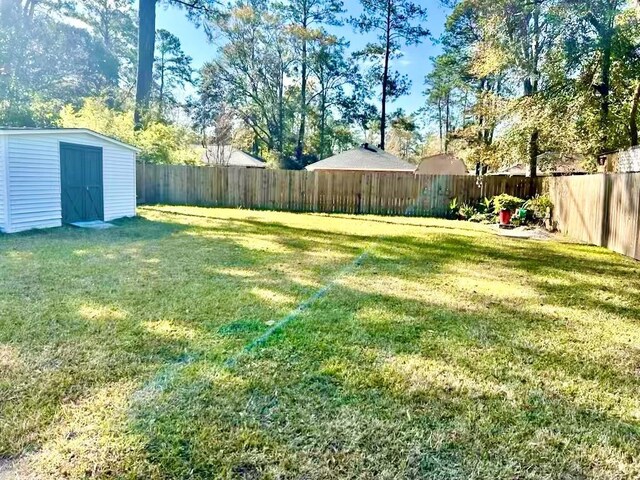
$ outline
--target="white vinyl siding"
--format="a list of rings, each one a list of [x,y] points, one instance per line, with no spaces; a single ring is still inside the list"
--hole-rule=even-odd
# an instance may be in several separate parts
[[[104,199],[104,216],[106,221],[124,217],[131,217],[136,215],[136,168],[135,153],[129,150],[109,145],[104,147],[103,154],[103,177]]]
[[[59,152],[54,139],[48,136],[10,136],[8,143],[8,197],[10,209],[10,224],[7,228],[11,231],[18,231],[36,228],[47,228],[61,225],[60,180],[60,171]]]
[[[7,141],[6,137],[0,136],[0,232],[4,232],[7,214],[7,209],[8,205],[6,199],[7,192],[6,175],[6,149]]]
[[[47,228],[61,225],[60,142],[99,147],[103,148],[103,173],[104,221],[135,215],[136,202],[135,161],[135,151],[87,133],[62,133],[54,132],[33,134],[10,134],[5,136],[8,147],[7,163],[8,173],[8,197],[11,223],[5,226],[6,231],[13,232],[35,228]],[[0,143],[4,139],[0,132]]]

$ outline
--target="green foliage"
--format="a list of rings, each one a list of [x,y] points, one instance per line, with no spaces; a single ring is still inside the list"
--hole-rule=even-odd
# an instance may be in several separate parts
[[[167,105],[173,107],[178,106],[178,101],[174,95],[174,91],[179,88],[183,88],[187,83],[192,83],[193,70],[191,66],[192,58],[183,52],[180,40],[174,35],[168,31],[160,28],[156,33],[156,56],[154,66],[154,88],[152,94],[157,100],[159,116],[164,119]]]
[[[496,217],[494,214],[490,213],[477,213],[472,216],[469,219],[470,222],[475,223],[492,224],[496,223]]]
[[[533,198],[524,203],[524,207],[532,213],[533,217],[536,221],[540,221],[545,219],[547,215],[547,210],[552,211],[553,207],[553,203],[548,195],[544,194],[545,195],[537,195]]]
[[[388,131],[385,150],[403,159],[413,163],[419,163],[420,157],[420,146],[423,139],[418,127],[415,116],[406,114],[403,109],[397,109],[390,117],[391,123],[391,127]]]
[[[448,209],[448,217],[451,218],[457,218],[457,217],[459,213],[459,206],[457,196],[450,201]]]
[[[481,213],[485,214],[489,214],[493,212],[493,200],[486,197],[479,203],[478,207],[478,211]]]
[[[469,220],[473,217],[478,213],[477,209],[471,205],[465,203],[460,206],[460,207],[458,211],[460,218],[465,220]]]
[[[401,58],[403,47],[420,44],[430,33],[423,25],[428,13],[424,7],[410,0],[360,0],[363,12],[359,17],[351,18],[351,23],[356,30],[361,33],[374,33],[377,41],[369,43],[357,54],[357,58],[367,59],[369,64],[368,76],[380,85],[381,95],[381,125],[380,142],[384,147],[386,139],[386,105],[388,100],[396,99],[408,93],[411,83],[407,76],[393,69],[392,62]]]
[[[516,164],[529,164],[532,158],[544,153],[586,158],[587,172],[592,170],[596,156],[601,152],[628,147],[634,140],[633,132],[637,130],[640,95],[635,95],[640,81],[640,57],[637,47],[640,40],[640,18],[628,2],[621,0],[606,2],[599,0],[546,0],[531,2],[508,0],[462,0],[457,2],[448,18],[442,41],[445,52],[434,60],[434,70],[427,78],[426,109],[440,127],[441,148],[454,150],[472,167],[478,162],[495,169]]]
[[[119,111],[109,108],[102,99],[88,98],[83,103],[82,107],[77,109],[70,105],[65,106],[60,113],[59,126],[65,128],[87,128],[138,147],[143,151],[139,155],[140,159],[153,163],[194,164],[199,162],[198,152],[192,146],[198,142],[195,136],[191,131],[183,127],[152,120],[145,123],[145,128],[134,132],[133,111]]]
[[[49,0],[23,2],[14,0],[0,2],[0,124],[14,126],[52,126],[51,113],[67,103],[72,103],[85,96],[105,94],[119,80],[119,60],[103,41],[89,29],[75,27],[68,19],[76,14],[78,7],[76,2]],[[58,106],[43,115],[38,106],[47,105]]]
[[[156,121],[146,123],[144,128],[136,133],[134,139],[134,145],[138,146],[142,151],[141,158],[152,163],[189,164],[196,164],[200,162],[200,157],[197,150],[192,146],[197,144],[197,138],[193,133],[184,127],[179,126]]]
[[[14,126],[52,126],[58,122],[57,112],[66,104],[78,109],[83,98],[103,98],[110,109],[128,113],[137,86],[142,94],[138,103],[152,124],[152,113],[168,126],[183,106],[178,90],[191,80],[190,58],[183,52],[178,38],[165,30],[155,30],[152,13],[158,5],[171,3],[216,40],[210,63],[200,72],[197,95],[188,102],[188,112],[200,140],[227,142],[250,131],[249,150],[258,155],[269,155],[279,167],[300,168],[313,159],[326,157],[364,141],[388,144],[388,150],[410,160],[416,157],[425,138],[413,111],[397,115],[386,110],[386,102],[407,93],[411,82],[394,67],[406,46],[418,45],[429,35],[425,27],[426,9],[412,0],[361,0],[363,14],[348,20],[356,34],[366,32],[372,41],[351,55],[347,39],[336,37],[331,28],[346,22],[342,0],[262,0],[226,3],[213,0],[187,2],[144,0],[7,0],[0,3],[0,124]],[[442,49],[425,81],[426,119],[437,128],[436,150],[455,152],[472,169],[479,163],[493,168],[528,163],[542,153],[583,159],[588,171],[594,171],[596,154],[637,143],[640,106],[640,15],[624,0],[543,0],[525,3],[513,0],[462,0],[445,2],[452,7],[441,39]],[[176,156],[156,144],[158,137],[175,139],[161,144],[182,148],[179,131],[150,125],[147,156],[155,161],[174,161]],[[134,86],[137,56],[145,77]],[[138,31],[147,37],[140,52],[136,47]],[[142,23],[139,29],[136,7],[144,5]],[[157,36],[155,58],[152,43]]]
[[[333,24],[342,2],[332,1],[313,2],[309,9],[304,9],[304,2],[293,2],[277,6],[258,2],[231,8],[227,15],[218,19],[216,25],[225,41],[225,47],[218,51],[216,57],[201,70],[197,97],[189,100],[189,109],[194,121],[194,127],[212,142],[217,142],[220,119],[218,112],[225,111],[234,117],[236,129],[250,132],[251,138],[247,144],[255,154],[266,157],[280,167],[299,169],[320,157],[324,158],[358,143],[350,129],[356,120],[356,116],[339,115],[349,107],[344,107],[348,91],[362,93],[361,89],[353,87],[362,83],[357,66],[346,57],[346,42],[327,33],[322,25]]]
[[[495,212],[499,212],[503,210],[515,211],[515,210],[523,205],[524,200],[520,198],[506,194],[502,194],[497,196],[493,197],[492,201],[495,209]]]

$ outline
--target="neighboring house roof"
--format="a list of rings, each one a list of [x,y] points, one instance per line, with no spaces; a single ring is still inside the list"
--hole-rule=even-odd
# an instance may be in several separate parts
[[[415,172],[418,175],[468,175],[469,173],[467,167],[463,161],[451,154],[440,154],[436,155],[430,156],[421,161]]]
[[[416,166],[382,150],[374,148],[366,144],[358,148],[343,152],[307,166],[305,170],[312,171],[366,171],[389,172],[403,172],[414,173]]]
[[[547,152],[537,156],[537,176],[556,176],[576,174],[586,174],[590,172],[584,166],[586,158],[578,154],[572,155],[563,155],[553,152]],[[520,163],[503,168],[495,172],[488,173],[490,175],[517,176],[528,176],[529,172],[529,165],[525,163]]]
[[[27,135],[50,134],[58,134],[62,135],[69,134],[87,134],[131,150],[139,153],[141,150],[131,145],[86,128],[26,128],[4,127],[0,126],[0,135]]]
[[[219,147],[209,145],[204,151],[201,158],[204,163],[210,165],[218,165],[235,167],[258,168],[266,168],[266,163],[255,157],[232,146],[223,146]]]

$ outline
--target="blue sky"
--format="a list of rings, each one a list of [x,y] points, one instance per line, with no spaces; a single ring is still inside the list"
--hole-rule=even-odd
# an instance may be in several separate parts
[[[408,112],[412,112],[421,107],[424,101],[422,97],[424,77],[431,69],[431,58],[440,52],[440,47],[428,38],[423,44],[413,47],[403,48],[404,57],[395,63],[394,67],[402,73],[408,75],[412,82],[411,94],[398,100],[392,105],[392,109],[401,108]],[[165,28],[180,38],[184,51],[193,58],[195,68],[199,67],[204,63],[214,57],[216,49],[214,45],[209,43],[206,36],[202,30],[197,28],[185,18],[184,12],[174,7],[159,7],[157,14],[157,28]],[[427,27],[436,39],[442,33],[447,12],[438,1],[430,0],[416,0],[428,9]],[[352,50],[357,50],[376,37],[357,34],[348,26],[337,28],[329,28],[331,32],[344,37],[350,42]],[[345,0],[347,15],[358,15],[360,11],[360,4],[355,0]]]

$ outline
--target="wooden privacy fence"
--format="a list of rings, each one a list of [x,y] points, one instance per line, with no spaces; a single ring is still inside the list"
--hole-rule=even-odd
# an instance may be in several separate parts
[[[560,231],[574,238],[593,244],[605,247],[633,258],[640,259],[640,173],[626,173],[550,178],[545,181],[545,186],[554,204],[553,216]]]
[[[505,192],[522,197],[530,197],[540,190],[542,184],[539,179],[533,180],[523,177],[485,177],[481,180],[472,176],[416,176],[406,173],[320,172],[251,169],[227,167],[203,167],[168,165],[138,164],[137,185],[139,203],[152,204],[171,204],[205,206],[220,206],[307,212],[346,213],[423,216],[446,216],[452,198],[457,198],[459,204],[466,202],[477,202],[484,198]]]

